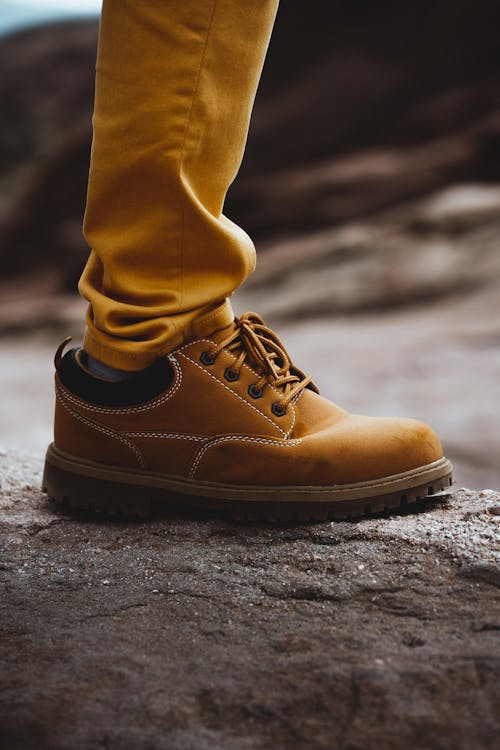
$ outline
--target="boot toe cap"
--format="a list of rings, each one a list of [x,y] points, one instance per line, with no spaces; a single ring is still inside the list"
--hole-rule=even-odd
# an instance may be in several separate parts
[[[365,417],[352,414],[333,430],[331,436],[332,455],[339,482],[360,482],[379,479],[412,470],[432,463],[442,458],[443,453],[440,441],[434,430],[424,423],[414,419]]]

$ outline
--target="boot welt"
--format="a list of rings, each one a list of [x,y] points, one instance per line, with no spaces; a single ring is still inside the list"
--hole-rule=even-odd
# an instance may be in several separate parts
[[[166,503],[228,512],[232,518],[245,520],[296,521],[357,518],[404,507],[414,502],[423,500],[452,485],[452,465],[445,457],[421,467],[374,481],[328,486],[250,486],[223,484],[192,480],[134,469],[103,465],[73,457],[59,450],[52,443],[47,450],[42,489],[54,500],[67,503],[71,507],[101,512],[122,514],[128,517],[148,517],[153,507]]]

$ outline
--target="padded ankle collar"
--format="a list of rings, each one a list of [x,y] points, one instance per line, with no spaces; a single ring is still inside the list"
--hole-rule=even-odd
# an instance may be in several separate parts
[[[57,369],[59,377],[63,385],[74,394],[80,398],[95,404],[106,406],[129,406],[138,405],[154,398],[166,390],[174,380],[174,371],[167,357],[160,358],[152,365],[129,379],[118,382],[107,381],[94,376],[88,372],[78,363],[76,355],[79,350],[75,348],[68,351],[62,359]]]

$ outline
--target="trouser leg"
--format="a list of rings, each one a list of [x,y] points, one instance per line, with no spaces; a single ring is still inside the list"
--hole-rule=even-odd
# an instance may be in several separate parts
[[[236,175],[242,158],[253,103],[279,0],[104,0],[97,57],[94,130],[84,230],[91,252],[78,289],[89,302],[84,347],[93,356],[121,369],[138,370],[193,335],[202,335],[231,322],[232,314],[228,298],[255,267],[254,245],[246,233],[222,214],[226,192]]]

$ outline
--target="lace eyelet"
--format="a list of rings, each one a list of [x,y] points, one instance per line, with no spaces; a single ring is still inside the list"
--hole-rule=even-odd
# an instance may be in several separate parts
[[[279,402],[274,402],[271,407],[272,412],[275,416],[279,417],[283,416],[286,412],[286,406],[284,406]]]
[[[251,385],[250,385],[248,389],[248,393],[252,398],[257,399],[262,397],[263,393],[263,388],[258,388],[253,384]]]
[[[238,380],[239,378],[239,372],[235,371],[231,367],[227,367],[224,372],[224,376],[226,380],[230,382],[234,382]]]
[[[209,351],[203,351],[200,356],[200,361],[205,365],[210,365],[214,364],[216,357],[212,355],[211,355]]]

